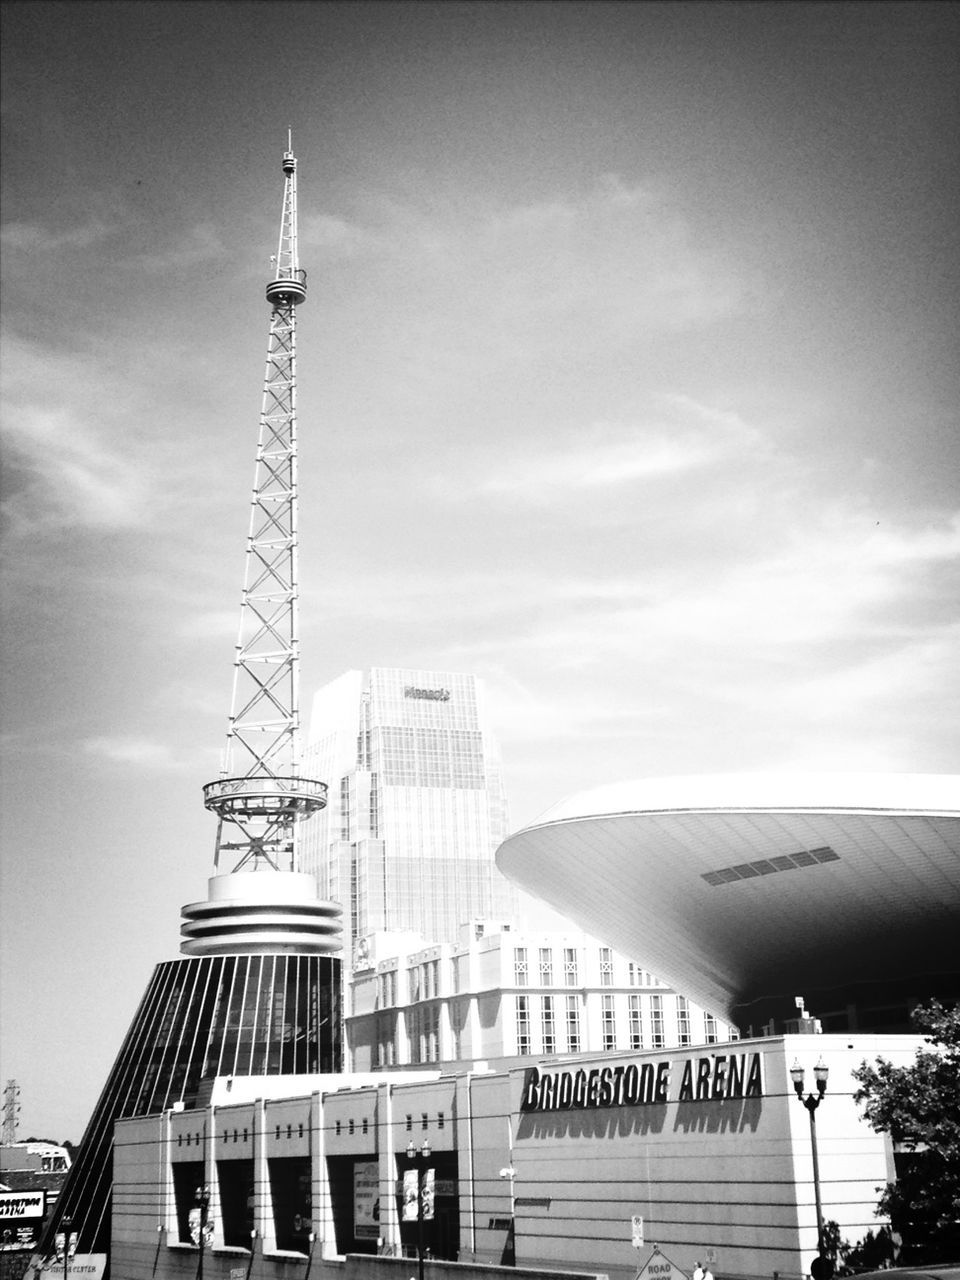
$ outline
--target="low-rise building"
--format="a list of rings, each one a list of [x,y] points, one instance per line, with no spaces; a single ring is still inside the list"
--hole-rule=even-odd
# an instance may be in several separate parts
[[[431,1063],[449,1066],[481,1060],[490,1062],[519,1057],[669,1048],[726,1041],[737,1036],[736,1030],[685,998],[640,966],[575,928],[563,933],[522,932],[509,925],[475,921],[461,928],[458,943],[426,945],[415,935],[378,934],[365,941],[354,961],[346,1036],[349,1065],[354,1072]]]
[[[896,1173],[892,1143],[866,1124],[855,1101],[854,1068],[879,1054],[899,1064],[912,1061],[921,1037],[842,1035],[777,1036],[733,1043],[539,1060],[496,1070],[406,1071],[296,1080],[294,1094],[279,1079],[216,1080],[209,1106],[119,1121],[115,1141],[112,1266],[124,1280],[185,1280],[198,1272],[198,1188],[205,1195],[204,1276],[207,1280],[281,1280],[294,1274],[332,1280],[347,1254],[415,1256],[421,1227],[423,1248],[432,1259],[609,1275],[611,1280],[632,1280],[657,1246],[672,1265],[689,1275],[699,1259],[725,1277],[798,1279],[808,1274],[817,1250],[817,1220],[810,1127],[791,1080],[791,1063],[826,1068],[830,1077],[817,1116],[822,1213],[851,1241],[876,1228],[877,1189]],[[417,1177],[431,1192],[422,1202],[426,1221],[403,1213],[411,1185],[415,1207]]]

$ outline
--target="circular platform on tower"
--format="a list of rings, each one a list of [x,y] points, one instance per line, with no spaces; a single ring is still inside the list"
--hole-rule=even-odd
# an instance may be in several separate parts
[[[327,785],[317,780],[294,777],[253,776],[240,778],[219,779],[204,786],[204,806],[226,819],[283,816],[306,816],[326,807]]]
[[[265,295],[267,301],[274,305],[296,304],[306,299],[306,270],[298,269],[292,277],[277,278],[267,284]]]

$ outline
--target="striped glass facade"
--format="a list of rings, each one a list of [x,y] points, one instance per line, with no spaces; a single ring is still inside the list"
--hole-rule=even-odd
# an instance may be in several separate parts
[[[242,955],[193,957],[161,963],[156,968],[90,1120],[77,1157],[46,1228],[41,1250],[46,1249],[63,1216],[71,1217],[80,1253],[109,1253],[114,1123],[119,1119],[159,1113],[181,1102],[188,1108],[205,1103],[216,1076],[267,1076],[339,1072],[341,1067],[340,959],[328,956]]]

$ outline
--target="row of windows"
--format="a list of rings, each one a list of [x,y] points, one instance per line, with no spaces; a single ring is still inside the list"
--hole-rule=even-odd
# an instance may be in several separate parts
[[[521,1055],[580,1052],[583,1047],[581,1000],[579,996],[517,995],[516,1000],[516,1052]],[[602,996],[600,1011],[600,1047],[605,1051],[659,1049],[667,1047],[667,1033],[663,995],[627,994],[625,1006],[619,997],[610,994]],[[407,1027],[408,1061],[424,1063],[440,1061],[440,1005],[433,1005],[410,1011]],[[380,1016],[377,1027],[378,1067],[396,1065],[395,1026],[392,1016]],[[676,997],[676,1044],[682,1047],[694,1043],[690,1003],[685,997]],[[452,1018],[453,1058],[461,1058],[463,1028],[458,1018],[466,1014],[462,1011]],[[703,1043],[717,1043],[718,1027],[713,1015],[703,1014]],[[535,1043],[534,1021],[539,1014],[539,1041]],[[642,1004],[648,1002],[646,1016]]]
[[[412,967],[408,970],[409,982],[409,998],[411,1004],[424,1000],[433,999],[440,995],[439,968],[439,959],[434,959]]]
[[[407,971],[409,1003],[437,998],[444,994],[441,985],[440,959],[433,960],[412,966]],[[377,1008],[389,1008],[398,1005],[398,970],[390,970],[377,975]],[[554,986],[553,948],[541,947],[538,951],[536,972],[540,986]],[[514,952],[514,979],[516,985],[522,987],[532,985],[527,947],[515,947]],[[564,986],[580,986],[577,948],[563,948]],[[611,948],[602,947],[600,951],[600,985],[612,986],[614,977],[614,958]],[[646,971],[631,963],[627,966],[631,986],[664,986]],[[451,959],[452,992],[456,994],[462,991],[462,967],[469,957],[455,956]]]
[[[655,1049],[665,1048],[667,1044],[663,995],[644,996],[628,994],[625,1011],[612,994],[601,997],[601,1046],[604,1051]],[[557,1003],[562,998],[549,995],[539,997],[541,1045],[534,1050],[531,1029],[532,997],[519,994],[516,998],[516,1030],[518,1054],[569,1052],[579,1052],[581,1048],[580,1005],[577,997],[565,997],[566,1046],[559,1045],[557,1038]],[[680,1047],[694,1043],[689,1002],[685,997],[676,997],[676,1042]],[[704,1043],[716,1043],[718,1039],[717,1022],[711,1014],[704,1014]],[[642,1003],[649,1001],[646,1019]]]
[[[517,986],[531,986],[532,971],[527,947],[519,946],[514,949],[514,979]],[[538,977],[538,986],[554,986],[554,972],[553,949],[549,947],[539,947],[536,972]],[[577,948],[567,947],[563,949],[563,986],[580,986],[578,955]],[[614,952],[610,947],[599,947],[599,973],[601,986],[615,986]],[[629,986],[664,986],[662,982],[636,964],[631,962],[627,965]]]

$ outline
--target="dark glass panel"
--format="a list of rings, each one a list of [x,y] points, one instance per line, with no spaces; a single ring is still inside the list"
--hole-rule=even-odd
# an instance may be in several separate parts
[[[224,957],[222,970],[219,978],[216,1007],[214,1012],[208,1049],[203,1072],[203,1078],[211,1078],[219,1074],[225,1074],[221,1066],[223,1049],[230,1010],[231,996],[236,979],[238,957]]]
[[[196,1206],[198,1189],[204,1185],[204,1164],[202,1160],[194,1161],[175,1162],[172,1167],[178,1228],[178,1237],[181,1243],[192,1243],[189,1218],[191,1210]]]
[[[264,1074],[267,1069],[269,1037],[272,1017],[275,956],[266,956],[263,961],[258,988],[253,1050],[249,1072],[254,1075]]]
[[[312,1230],[311,1163],[309,1156],[308,1157],[272,1158],[268,1162],[272,1200],[274,1208],[277,1249],[309,1253],[309,1235]]]
[[[247,960],[247,971],[238,1032],[237,1058],[234,1070],[237,1075],[251,1075],[251,1062],[253,1057],[255,1024],[260,988],[262,964],[262,956],[249,956]]]
[[[202,997],[199,1005],[197,1027],[183,1088],[184,1100],[189,1107],[195,1103],[203,1073],[215,1010],[219,994],[223,984],[223,958],[207,958],[203,971]]]
[[[217,1167],[224,1244],[228,1246],[250,1248],[254,1223],[254,1161],[250,1159],[218,1160]]]

